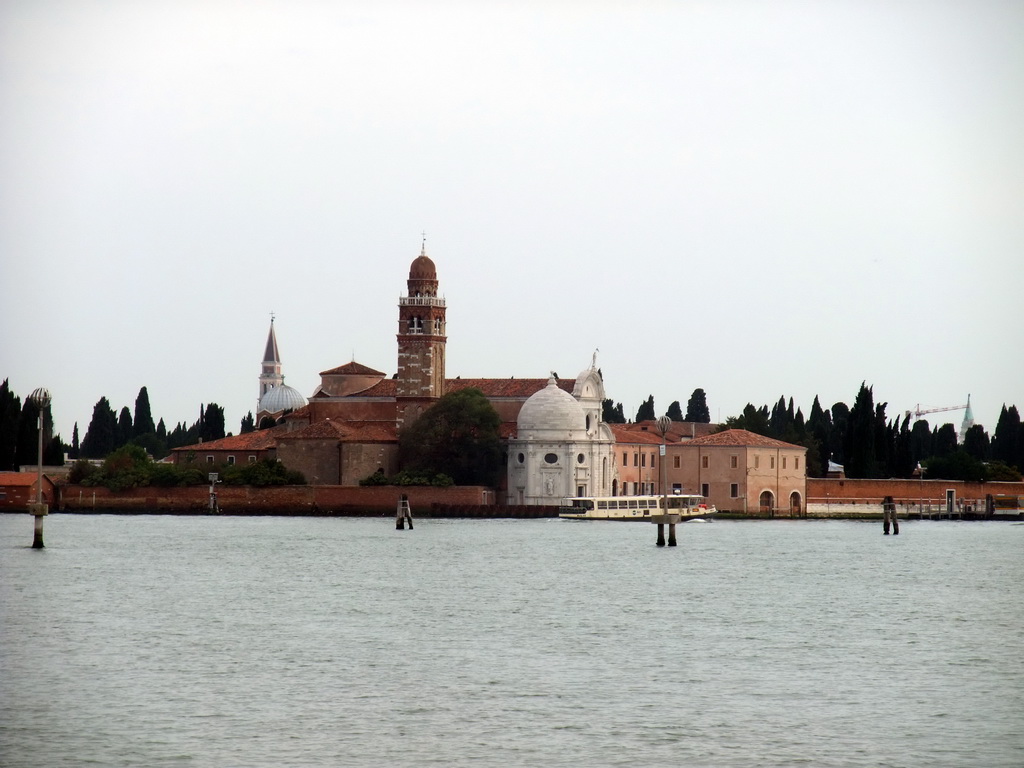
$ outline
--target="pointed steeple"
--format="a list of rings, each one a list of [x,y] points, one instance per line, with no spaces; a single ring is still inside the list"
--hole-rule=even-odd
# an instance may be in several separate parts
[[[268,363],[281,363],[280,359],[278,349],[274,325],[275,316],[273,312],[271,314],[271,323],[266,345],[263,361],[264,365]]]
[[[970,401],[970,396],[969,394],[963,421],[958,436],[958,442],[963,445],[967,433],[974,424],[974,419]]]
[[[268,390],[281,386],[284,380],[274,325],[275,315],[271,312],[271,322],[264,353],[259,381],[259,393],[258,402]]]

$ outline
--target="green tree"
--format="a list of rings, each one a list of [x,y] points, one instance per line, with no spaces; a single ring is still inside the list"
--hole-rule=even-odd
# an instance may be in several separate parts
[[[133,428],[133,437],[139,437],[140,435],[155,434],[156,428],[153,420],[147,388],[142,386],[135,401],[135,406]]]
[[[705,391],[701,388],[698,388],[693,391],[688,401],[684,421],[702,423],[711,423],[710,412],[707,404]]]
[[[828,450],[832,425],[830,412],[826,409],[822,409],[817,394],[814,399],[806,426],[811,438],[815,441],[817,447],[815,458],[816,463],[812,464],[812,457],[808,452],[808,476],[815,477],[825,477],[827,472]]]
[[[448,474],[459,485],[495,485],[502,465],[502,449],[499,435],[500,417],[480,390],[474,387],[449,393],[441,398],[415,421],[401,430],[399,436],[399,457],[402,470],[412,473]]]
[[[937,457],[947,457],[956,452],[958,448],[957,431],[953,424],[947,422],[937,429],[933,438],[933,455]]]
[[[792,399],[787,409],[785,397],[780,397],[778,402],[772,407],[768,422],[770,436],[776,439],[785,440],[786,436],[789,432],[794,417]]]
[[[650,421],[657,419],[655,408],[653,395],[649,395],[648,399],[642,403],[638,410],[635,418],[635,422]]]
[[[69,458],[77,460],[79,458],[80,444],[78,425],[77,420],[74,424],[72,444],[69,454]]]
[[[986,480],[986,471],[983,463],[975,459],[962,449],[957,449],[943,456],[936,456],[929,459],[925,462],[925,479],[961,480],[965,481],[980,482]]]
[[[846,454],[845,471],[849,478],[878,478],[881,470],[876,451],[876,411],[873,400],[873,389],[863,382],[849,415],[849,426],[845,437],[844,448]]]
[[[31,465],[36,465],[37,437],[38,432],[37,425],[38,410],[29,398],[26,398],[23,404],[21,413],[18,423],[18,433],[17,437],[15,461],[16,466]]]
[[[850,417],[850,408],[844,403],[840,401],[833,404],[831,411],[832,428],[829,435],[828,458],[842,466],[847,460],[845,446]]]
[[[990,448],[989,437],[983,426],[979,424],[975,424],[970,427],[965,435],[963,449],[972,457],[980,461],[984,461],[989,458]]]
[[[622,403],[615,403],[610,399],[604,399],[602,402],[602,421],[609,424],[622,424],[626,423]]]
[[[127,444],[117,449],[108,455],[98,476],[100,483],[114,491],[118,491],[137,486],[145,486],[149,484],[152,462],[147,455],[144,449],[137,445]]]
[[[744,408],[740,416],[727,418],[724,427],[728,429],[741,429],[758,434],[768,436],[770,432],[769,427],[769,412],[767,406],[756,408],[749,402]]]
[[[1004,404],[1001,410],[991,442],[991,454],[993,459],[1003,461],[1007,466],[1015,467],[1019,470],[1024,470],[1024,449],[1021,444],[1024,437],[1022,433],[1020,416],[1015,404],[1008,407]]]
[[[22,407],[20,398],[12,392],[6,378],[0,386],[0,471],[13,471],[17,469],[16,455],[17,451],[17,444]]]
[[[906,414],[901,424],[897,421],[898,427],[894,428],[894,441],[893,468],[890,474],[894,477],[911,478],[916,466],[916,460],[913,455],[912,448],[912,434],[909,428],[910,416]]]
[[[678,400],[671,403],[668,408],[665,415],[671,420],[675,422],[681,422],[685,421],[680,402]]]
[[[255,426],[253,414],[250,410],[246,416],[241,419],[240,430],[239,434],[246,434],[255,431]]]
[[[133,435],[133,426],[131,413],[126,406],[121,409],[118,419],[117,432],[116,447],[120,447],[130,442]]]
[[[81,444],[81,453],[84,458],[98,459],[103,458],[114,450],[118,424],[117,419],[106,397],[101,397],[94,407],[92,418]]]
[[[910,443],[912,460],[915,466],[919,463],[933,455],[933,438],[931,429],[927,420],[916,420],[910,430]]]
[[[200,427],[200,436],[204,442],[207,442],[225,437],[225,424],[224,409],[215,403],[209,403],[206,407],[201,420]]]

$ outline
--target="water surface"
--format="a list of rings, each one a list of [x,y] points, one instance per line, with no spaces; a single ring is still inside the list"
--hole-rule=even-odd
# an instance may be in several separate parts
[[[351,519],[52,515],[46,519],[46,550],[30,550],[32,521],[28,515],[0,515],[0,764],[7,766],[581,766],[1024,766],[1024,603],[1024,525],[986,522],[903,522],[900,537],[882,536],[880,523],[825,521],[718,522],[680,525],[677,548],[656,548],[654,527],[644,523],[418,520],[414,531],[396,531],[390,518]]]

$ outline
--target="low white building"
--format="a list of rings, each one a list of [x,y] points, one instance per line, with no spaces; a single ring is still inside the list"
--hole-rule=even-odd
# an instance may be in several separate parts
[[[593,364],[577,376],[572,395],[558,387],[554,373],[549,379],[547,386],[526,400],[517,417],[517,436],[508,441],[508,503],[514,505],[557,505],[563,498],[575,496],[610,496],[616,475],[614,456],[615,439],[609,427],[601,420],[602,402],[605,395],[601,375]]]

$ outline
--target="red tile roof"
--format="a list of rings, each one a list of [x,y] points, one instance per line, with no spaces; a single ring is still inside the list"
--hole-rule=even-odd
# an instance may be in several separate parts
[[[216,440],[175,448],[171,452],[193,451],[197,452],[218,450],[231,451],[255,451],[272,449],[276,447],[276,439],[288,428],[284,426],[277,426],[272,428],[235,435]]]
[[[30,487],[35,484],[37,477],[37,472],[0,472],[0,486],[7,487]]]
[[[386,374],[353,361],[348,363],[326,371],[321,371],[319,375],[346,375],[385,376]]]
[[[785,448],[805,450],[802,446],[791,444],[745,430],[739,429],[731,429],[688,441],[687,445],[706,446],[756,447],[777,448]]]
[[[396,384],[398,383],[393,379],[383,379],[367,389],[345,396],[352,398],[358,397],[359,398],[369,397],[380,398],[395,398],[397,389]]]
[[[522,379],[464,378],[446,379],[446,392],[453,392],[471,388],[480,389],[486,397],[496,399],[503,398],[524,400],[547,386],[548,379]],[[395,398],[397,393],[397,383],[394,378],[383,379],[367,389],[345,396],[349,398]],[[575,384],[575,379],[560,379],[556,381],[559,387],[567,392],[571,393]],[[313,397],[330,397],[328,394],[319,393]]]
[[[397,438],[396,428],[394,422],[383,422],[377,421],[365,422],[325,419],[302,429],[284,433],[278,436],[279,441],[314,439],[332,439],[347,442],[394,442]]]
[[[446,380],[446,391],[451,392],[469,388],[476,388],[481,390],[487,398],[499,398],[524,399],[547,387],[548,379],[518,379],[513,377],[506,379],[482,378],[460,378]],[[571,394],[575,384],[575,379],[558,379],[557,383],[560,388]]]
[[[660,445],[662,442],[661,434],[656,431],[647,431],[635,430],[628,428],[633,425],[617,424],[609,424],[617,444],[629,444]]]
[[[686,441],[712,433],[720,427],[715,424],[696,422],[681,422],[673,421],[666,435],[666,439],[668,443]],[[615,425],[630,431],[649,432],[660,436],[656,420],[646,420],[622,425]]]

